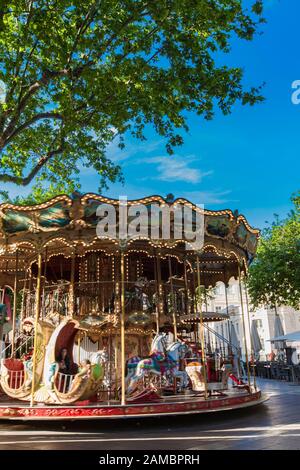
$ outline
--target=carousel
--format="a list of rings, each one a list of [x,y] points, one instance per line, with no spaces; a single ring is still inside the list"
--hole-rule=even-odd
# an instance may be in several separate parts
[[[167,239],[144,234],[130,239],[109,233],[100,237],[96,229],[99,219],[99,208],[111,205],[119,215],[119,201],[92,194],[62,195],[42,204],[33,206],[0,205],[0,358],[0,418],[14,420],[89,419],[143,417],[169,415],[196,414],[255,406],[265,400],[257,386],[250,359],[251,345],[246,344],[246,331],[249,326],[249,311],[245,311],[241,302],[244,360],[242,361],[241,348],[231,342],[229,308],[217,312],[207,311],[207,297],[218,281],[222,281],[226,286],[231,278],[238,279],[241,293],[248,267],[255,254],[260,231],[252,228],[244,217],[229,210],[214,211],[204,210],[184,199],[165,199],[155,196],[127,202],[127,208],[139,214],[141,204],[150,212],[153,204],[160,207],[190,207],[192,218],[199,211],[203,217],[203,246],[198,250],[190,249],[183,237],[175,237],[175,218],[170,218],[170,233]],[[216,333],[215,326],[222,321],[229,335]]]

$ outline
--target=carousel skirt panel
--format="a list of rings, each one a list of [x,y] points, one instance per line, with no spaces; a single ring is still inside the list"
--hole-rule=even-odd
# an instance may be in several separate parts
[[[258,391],[251,394],[235,394],[234,396],[218,397],[205,399],[201,397],[186,398],[173,396],[173,400],[169,398],[158,402],[138,404],[114,405],[93,404],[81,406],[76,405],[68,406],[19,406],[15,403],[4,403],[0,405],[0,419],[5,420],[45,420],[88,419],[115,419],[149,417],[173,415],[197,414],[238,409],[258,405],[266,401],[268,399]]]

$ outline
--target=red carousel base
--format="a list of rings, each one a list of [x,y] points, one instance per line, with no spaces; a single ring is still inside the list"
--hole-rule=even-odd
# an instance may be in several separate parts
[[[0,419],[5,420],[66,420],[89,419],[135,418],[193,414],[201,414],[210,412],[223,411],[244,408],[260,404],[267,400],[267,397],[263,396],[259,390],[253,393],[237,393],[225,396],[211,397],[207,399],[197,396],[180,396],[166,397],[158,402],[140,404],[140,403],[122,405],[118,404],[82,404],[63,406],[36,405],[32,407],[28,405],[20,405],[20,402],[0,402]]]

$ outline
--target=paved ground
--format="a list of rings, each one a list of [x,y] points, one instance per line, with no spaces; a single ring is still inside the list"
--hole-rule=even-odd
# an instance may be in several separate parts
[[[289,449],[300,450],[300,386],[269,380],[260,380],[259,384],[270,397],[269,401],[257,407],[212,415],[153,419],[141,421],[133,420],[122,422],[111,421],[106,422],[40,423],[28,424],[0,423],[0,450],[9,449],[66,449],[91,449],[100,450],[123,449],[159,450],[163,449],[174,450],[229,449],[233,450],[268,449]]]

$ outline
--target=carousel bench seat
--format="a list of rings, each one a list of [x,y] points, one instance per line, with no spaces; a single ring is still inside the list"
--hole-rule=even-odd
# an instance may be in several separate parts
[[[20,388],[24,381],[25,374],[24,371],[24,365],[22,360],[13,358],[7,358],[3,360],[2,364],[7,370],[9,376],[8,381],[8,386],[13,389],[17,389]]]

